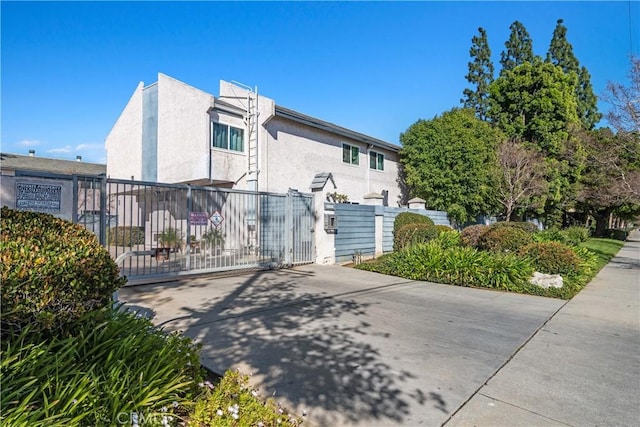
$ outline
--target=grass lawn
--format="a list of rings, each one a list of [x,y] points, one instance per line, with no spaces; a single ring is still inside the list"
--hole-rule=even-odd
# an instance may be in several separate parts
[[[596,272],[603,268],[608,263],[611,258],[617,254],[624,244],[624,242],[617,240],[601,238],[591,238],[579,245],[588,249],[597,255],[598,261]]]

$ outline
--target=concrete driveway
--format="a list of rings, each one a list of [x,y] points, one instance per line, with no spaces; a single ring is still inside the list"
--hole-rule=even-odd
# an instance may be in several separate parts
[[[566,302],[561,300],[412,281],[336,266],[309,265],[289,270],[258,272],[235,277],[190,279],[179,282],[131,287],[120,290],[120,299],[131,305],[151,310],[156,323],[170,330],[180,330],[203,344],[202,363],[217,373],[236,367],[253,374],[253,382],[258,385],[263,396],[273,396],[299,415],[306,410],[305,424],[321,426],[354,425],[366,426],[413,425],[435,426],[443,424],[493,376]]]

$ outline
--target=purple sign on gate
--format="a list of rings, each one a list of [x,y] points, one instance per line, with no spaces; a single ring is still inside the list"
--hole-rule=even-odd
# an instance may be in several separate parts
[[[209,214],[206,212],[190,212],[190,221],[191,225],[207,225],[208,223]]]

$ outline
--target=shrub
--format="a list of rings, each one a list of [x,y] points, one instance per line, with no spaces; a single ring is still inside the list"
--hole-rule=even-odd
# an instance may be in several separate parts
[[[440,224],[435,225],[435,226],[438,232],[439,233],[452,231],[454,229],[446,225]]]
[[[403,226],[409,224],[427,224],[434,225],[433,221],[429,217],[424,215],[411,212],[402,212],[395,217],[394,223],[394,227],[393,231],[394,237],[399,229]]]
[[[502,221],[491,224],[490,228],[499,228],[506,227],[517,228],[529,233],[534,233],[538,231],[538,227],[534,224],[529,222],[516,222],[508,221],[510,222]]]
[[[513,291],[522,291],[530,287],[528,281],[533,272],[533,268],[527,258],[518,257],[514,254],[504,254],[484,252],[468,247],[460,247],[444,248],[440,247],[434,242],[409,247],[394,253],[375,264],[359,264],[356,268],[399,276],[407,279],[432,281],[463,286],[483,287]]]
[[[1,329],[3,338],[18,333],[25,325],[32,325],[33,330],[45,330],[62,332],[77,319],[87,312],[103,307],[110,302],[113,292],[125,283],[127,279],[119,277],[117,267],[107,251],[99,244],[94,234],[82,227],[46,214],[12,210],[3,206],[1,226],[0,253],[2,262],[0,279],[1,297]]]
[[[573,226],[561,231],[561,235],[562,234],[566,243],[572,246],[576,246],[579,244],[588,240],[590,236],[590,231],[588,227]]]
[[[438,233],[434,225],[426,223],[415,223],[404,225],[397,230],[394,237],[394,251],[396,251],[409,246],[420,243],[425,243],[435,238]]]
[[[162,247],[177,248],[183,243],[183,239],[181,230],[169,226],[169,227],[163,230],[158,236],[158,242]]]
[[[113,227],[109,230],[109,236],[108,240],[110,244],[121,246],[132,246],[146,243],[145,242],[145,233],[143,227],[131,226],[119,226]]]
[[[257,391],[250,388],[248,384],[248,376],[241,374],[237,371],[227,371],[219,384],[212,388],[207,390],[206,394],[197,401],[193,410],[189,415],[187,426],[196,427],[223,426],[255,426],[259,425],[270,426],[298,426],[302,422],[297,418],[288,414],[286,410],[271,400],[264,402],[257,398]]]
[[[603,237],[613,239],[615,240],[626,241],[627,238],[629,233],[625,230],[617,229],[606,229]]]
[[[556,242],[536,242],[525,246],[520,249],[520,253],[530,259],[534,268],[541,273],[568,275],[575,274],[579,272],[581,260],[569,246]]]
[[[539,231],[533,235],[534,242],[556,242],[565,244],[567,243],[566,236],[559,229],[555,228]]]
[[[70,425],[93,426],[117,425],[122,420],[130,421],[130,413],[135,412],[147,420],[156,419],[158,425],[163,416],[173,416],[176,412],[183,411],[200,391],[197,385],[203,379],[198,357],[198,348],[190,339],[174,334],[169,335],[154,327],[150,321],[122,311],[114,311],[109,307],[82,317],[75,335],[45,339],[27,326],[19,335],[3,341],[0,360],[3,390],[0,398],[3,425],[56,426]]]
[[[433,241],[438,245],[443,248],[448,248],[461,246],[461,237],[460,233],[453,229],[449,229],[445,231],[441,231]]]
[[[482,234],[478,242],[478,247],[481,249],[496,252],[515,252],[520,248],[534,241],[531,234],[518,227],[490,227],[488,231]]]
[[[489,230],[488,226],[481,224],[477,224],[475,225],[471,225],[464,228],[461,233],[461,239],[462,243],[466,246],[473,247],[477,247],[480,238],[485,232]]]

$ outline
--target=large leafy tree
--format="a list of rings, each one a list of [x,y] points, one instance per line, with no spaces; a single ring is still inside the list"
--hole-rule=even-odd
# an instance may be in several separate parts
[[[506,72],[511,70],[520,65],[526,62],[533,62],[534,58],[533,49],[533,42],[528,32],[522,23],[516,20],[510,26],[510,34],[509,38],[505,43],[506,50],[501,52],[501,58],[500,62],[502,66],[500,73],[502,75]]]
[[[574,90],[576,78],[574,74],[565,74],[560,68],[537,59],[532,63],[527,62],[507,72],[494,81],[490,87],[490,105],[489,114],[495,123],[511,138],[523,141],[529,141],[545,154],[555,156],[560,155],[569,136],[570,124],[578,124],[577,105]]]
[[[473,219],[478,215],[492,213],[495,209],[495,190],[492,182],[496,165],[496,146],[502,138],[501,132],[475,116],[474,111],[469,109],[454,109],[430,120],[419,120],[407,129],[400,137],[402,148],[400,152],[406,183],[411,194],[425,199],[429,207],[447,211],[450,218],[459,223]]]
[[[605,117],[609,123],[616,131],[619,136],[625,136],[629,137],[636,136],[640,133],[640,58],[632,55],[631,60],[631,69],[629,75],[629,85],[615,82],[609,82],[606,90],[603,96],[603,100],[610,104],[611,108]]]
[[[484,28],[480,27],[478,30],[479,34],[472,38],[472,45],[469,52],[472,59],[468,64],[468,73],[465,78],[475,87],[472,89],[466,88],[463,92],[463,98],[460,100],[465,108],[469,108],[474,110],[477,117],[482,120],[486,120],[488,107],[489,87],[494,78],[494,67],[491,58],[491,52],[488,41],[487,34]]]
[[[526,210],[536,206],[534,205],[547,190],[545,161],[539,152],[527,148],[523,145],[513,140],[506,140],[498,146],[497,154],[498,166],[496,180],[497,199],[503,207],[505,219],[508,223],[516,209]]]
[[[636,149],[640,139],[640,135],[615,134],[608,128],[582,133],[581,138],[585,145],[587,156],[586,166],[582,181],[582,188],[578,195],[578,199],[582,211],[593,216],[596,220],[596,234],[601,235],[607,225],[608,219],[611,214],[624,218],[628,218],[640,214],[640,154]]]
[[[562,68],[565,73],[575,73],[577,77],[575,88],[575,92],[577,100],[577,113],[584,127],[589,130],[594,128],[602,116],[598,111],[597,104],[597,98],[593,91],[590,74],[586,67],[580,65],[573,51],[573,47],[567,38],[567,29],[564,25],[562,19],[559,19],[554,30],[546,60],[549,62]]]
[[[581,190],[578,197],[583,211],[593,216],[596,220],[596,233],[603,233],[611,214],[624,218],[640,215],[640,58],[631,57],[631,68],[629,76],[629,85],[615,82],[609,83],[602,98],[612,106],[605,117],[616,133],[607,128],[589,132],[583,132],[580,136],[584,142],[588,156]]]
[[[561,68],[535,58],[533,63],[527,62],[505,73],[493,82],[490,88],[490,108],[489,113],[495,124],[505,132],[509,138],[520,141],[528,147],[537,151],[546,158],[548,191],[543,204],[547,224],[556,224],[562,220],[562,211],[567,208],[573,198],[583,165],[583,152],[578,139],[572,137],[572,129],[580,125],[576,109],[575,85],[576,77],[575,73],[565,74]]]

